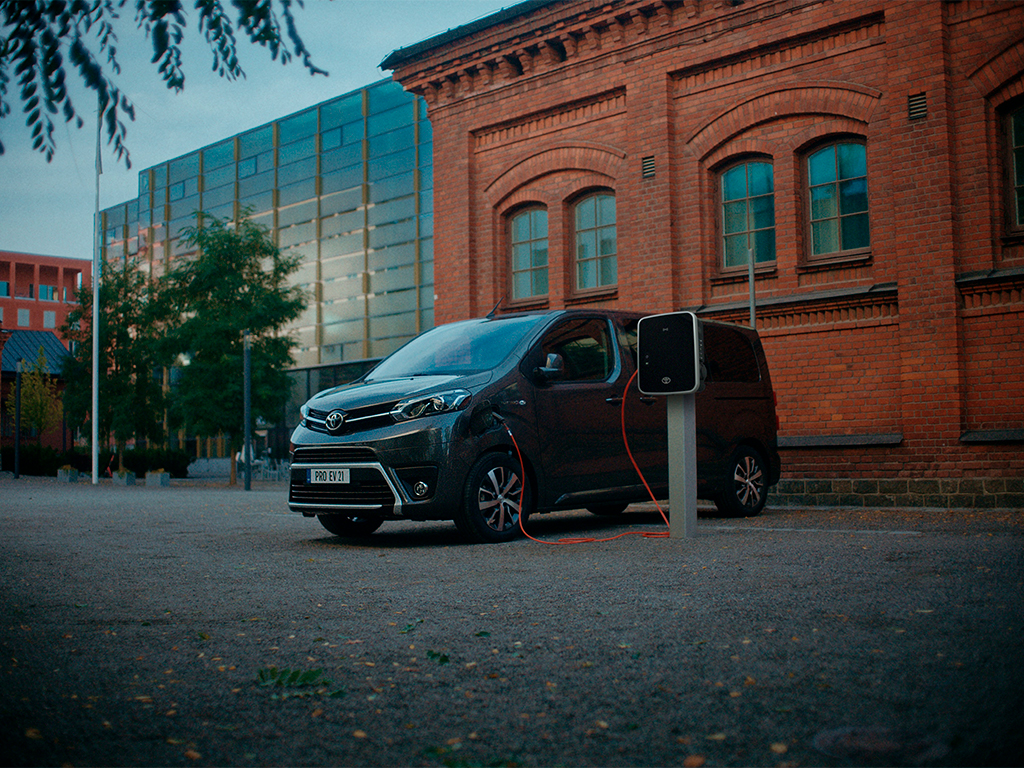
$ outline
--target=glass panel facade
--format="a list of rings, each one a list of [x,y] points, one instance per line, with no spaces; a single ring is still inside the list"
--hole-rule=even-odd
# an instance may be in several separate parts
[[[158,275],[173,260],[191,255],[181,238],[183,228],[195,225],[197,210],[230,219],[248,209],[250,218],[269,228],[283,252],[298,257],[303,267],[291,277],[312,298],[308,310],[287,330],[300,342],[294,359],[298,367],[361,360],[388,353],[433,323],[433,287],[431,135],[424,102],[388,79],[322,103],[140,172],[138,199],[104,210],[105,231],[112,233],[104,253],[108,259],[137,251],[149,270]]]
[[[807,161],[810,205],[811,256],[821,256],[847,251],[870,248],[866,154],[865,145],[857,143],[839,143],[822,148],[811,155]]]

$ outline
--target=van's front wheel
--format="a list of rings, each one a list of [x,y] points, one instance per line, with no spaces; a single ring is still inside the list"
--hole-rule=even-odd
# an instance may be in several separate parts
[[[503,453],[491,453],[483,456],[474,464],[468,475],[462,505],[454,519],[456,526],[468,538],[479,543],[498,543],[513,540],[520,532],[520,516],[529,511],[530,491],[524,487],[521,467],[509,456]]]
[[[730,458],[719,496],[715,499],[717,508],[722,515],[730,517],[757,516],[766,504],[768,489],[766,481],[768,475],[766,462],[758,450],[748,446],[740,446],[735,450]]]

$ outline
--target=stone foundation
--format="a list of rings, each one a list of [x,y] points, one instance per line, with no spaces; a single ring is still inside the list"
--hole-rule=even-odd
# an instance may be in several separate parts
[[[896,508],[999,509],[1003,508],[1024,510],[1024,478],[972,478],[952,479],[933,478],[929,479],[783,479],[770,491],[769,504],[776,506],[812,507],[821,506]]]

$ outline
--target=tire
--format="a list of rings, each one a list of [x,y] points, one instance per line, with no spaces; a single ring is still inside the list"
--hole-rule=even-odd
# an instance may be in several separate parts
[[[330,514],[326,515],[319,515],[317,518],[323,527],[332,534],[343,537],[357,537],[370,535],[378,529],[383,523],[383,519],[378,517],[352,516],[341,514]]]
[[[760,452],[750,446],[741,446],[734,451],[729,461],[719,496],[715,500],[719,512],[725,517],[745,517],[758,515],[764,507],[767,499],[768,488],[766,482],[768,475],[768,467]]]
[[[602,504],[597,504],[586,507],[587,511],[595,515],[604,516],[615,516],[623,513],[629,505],[626,503],[606,503]]]
[[[523,498],[522,470],[518,463],[505,453],[489,453],[479,458],[468,473],[462,505],[453,521],[462,534],[472,541],[480,543],[498,543],[510,541],[521,534],[519,517],[524,511],[528,517],[531,491],[527,486],[525,504]]]

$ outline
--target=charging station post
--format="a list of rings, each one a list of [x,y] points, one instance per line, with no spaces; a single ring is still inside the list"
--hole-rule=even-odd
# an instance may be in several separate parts
[[[638,388],[643,394],[667,396],[667,438],[669,473],[670,538],[695,537],[697,530],[696,411],[695,403],[696,393],[703,388],[705,372],[702,325],[692,312],[676,312],[641,318],[637,325]]]
[[[667,396],[667,426],[668,434],[670,538],[691,538],[697,535],[697,494],[695,394]]]

